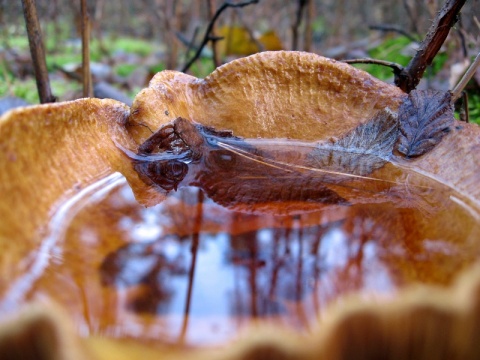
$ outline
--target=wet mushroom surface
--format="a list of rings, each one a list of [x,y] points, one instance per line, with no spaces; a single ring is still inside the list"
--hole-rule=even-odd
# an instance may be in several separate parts
[[[463,203],[469,201],[444,185],[396,164],[392,153],[394,132],[387,126],[385,144],[368,153],[353,152],[339,146],[352,136],[372,132],[357,130],[333,144],[280,140],[243,139],[226,132],[220,133],[179,117],[166,125],[140,146],[137,153],[124,152],[146,185],[166,196],[158,205],[146,208],[137,202],[130,187],[120,175],[113,175],[64,212],[61,231],[53,231],[48,238],[55,242],[52,260],[42,277],[28,291],[26,299],[44,296],[55,298],[72,310],[77,326],[87,333],[138,339],[147,343],[156,342],[160,336],[163,343],[193,346],[219,344],[232,339],[244,328],[255,323],[279,324],[301,331],[308,331],[328,305],[346,295],[360,293],[374,301],[391,298],[400,289],[413,283],[448,285],[459,271],[478,258],[480,247],[476,242],[480,228]],[[377,122],[395,122],[389,116],[374,118],[375,126],[386,128]]]
[[[80,142],[73,151],[69,143],[47,157],[52,164],[66,164],[66,158],[77,159],[79,149],[88,153],[71,166],[80,176],[58,176],[60,185],[49,187],[48,180],[40,179],[41,189],[32,181],[25,186],[34,194],[53,194],[49,207],[40,201],[43,210],[34,216],[38,226],[30,232],[28,250],[18,250],[22,271],[10,283],[0,283],[0,311],[11,312],[31,301],[51,299],[67,310],[79,335],[130,339],[153,346],[168,344],[190,347],[223,344],[256,324],[280,325],[305,334],[313,330],[331,305],[341,303],[346,296],[356,294],[372,303],[386,303],[411,284],[449,286],[460,272],[476,262],[480,254],[478,203],[461,181],[453,184],[435,165],[435,157],[451,149],[459,136],[479,137],[471,127],[459,125],[446,115],[432,115],[419,130],[398,118],[408,117],[411,124],[417,124],[417,114],[426,113],[424,103],[445,101],[437,94],[413,94],[409,97],[357,71],[350,75],[344,65],[303,54],[266,54],[226,65],[203,81],[170,71],[159,74],[149,88],[140,93],[128,115],[124,107],[106,123],[108,131],[98,129],[97,119],[92,111],[92,126],[102,141],[91,140],[86,123],[79,123]],[[298,100],[312,103],[309,109],[302,103],[285,105],[297,120],[301,112],[307,120],[299,125],[281,108],[277,119],[270,119],[276,100],[269,104],[266,90],[260,87],[255,109],[236,114],[237,107],[250,103],[255,94],[218,85],[228,76],[238,77],[234,70],[259,71],[250,86],[273,73],[269,58],[295,59],[287,70],[297,69],[311,87],[324,69],[338,70],[338,79],[321,80],[319,93]],[[16,170],[23,152],[7,148],[10,158],[4,163]],[[359,89],[349,98],[342,84],[351,75]],[[296,94],[302,91],[284,86],[285,80],[279,75],[279,92]],[[232,107],[238,119],[234,121],[224,102],[230,97],[236,100]],[[331,100],[336,98],[332,118],[325,118]],[[13,205],[16,200],[6,187],[7,202]],[[88,159],[89,151],[106,155]],[[338,125],[334,123],[342,113],[346,120]],[[11,189],[23,189],[9,178]],[[355,109],[347,116],[347,104]],[[367,102],[368,109],[357,109]],[[308,131],[316,121],[318,128]]]

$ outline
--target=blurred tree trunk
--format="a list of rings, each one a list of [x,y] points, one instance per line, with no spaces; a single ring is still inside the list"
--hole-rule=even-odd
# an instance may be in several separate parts
[[[82,65],[83,87],[83,97],[93,97],[93,89],[92,78],[90,68],[90,18],[86,0],[81,0],[80,3],[81,13],[82,35]]]
[[[49,76],[46,63],[46,60],[41,28],[37,14],[36,5],[35,0],[22,0],[22,2],[29,42],[31,55],[35,73],[36,81],[40,102],[43,103],[55,102],[56,100],[51,91],[49,80]]]
[[[315,5],[313,0],[309,0],[308,5],[306,11],[305,32],[304,33],[304,49],[305,51],[310,52],[311,50],[313,33],[312,26],[312,18],[314,17],[315,9]]]
[[[309,1],[310,0],[297,0],[296,10],[295,14],[295,18],[294,22],[292,26],[292,45],[291,49],[294,50],[298,50],[299,46],[298,42],[299,38],[299,31],[302,21],[303,15],[305,11],[305,8]]]
[[[176,29],[178,11],[179,11],[182,5],[182,2],[177,2],[174,0],[156,0],[156,5],[158,18],[161,19],[163,27],[163,36],[166,48],[166,69],[175,69],[177,65],[178,49],[178,44],[175,33]]]

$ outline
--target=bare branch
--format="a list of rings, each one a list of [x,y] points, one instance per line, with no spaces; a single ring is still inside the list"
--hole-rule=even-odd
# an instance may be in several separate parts
[[[403,71],[404,71],[404,67],[402,65],[392,62],[387,61],[368,58],[362,58],[360,59],[356,59],[342,60],[342,62],[350,64],[359,64],[357,63],[366,64],[371,64],[389,67],[392,68],[395,78]]]
[[[251,28],[244,19],[242,12],[238,9],[234,9],[236,15],[238,20],[247,33],[248,33],[250,41],[252,41],[256,46],[259,51],[264,51],[265,47],[255,36],[253,31]]]
[[[297,5],[295,22],[292,26],[292,50],[298,50],[298,31],[301,23],[304,10],[304,9],[307,4],[309,0],[297,0]]]
[[[460,121],[469,122],[469,118],[468,101],[468,97],[465,91],[462,91],[461,94],[462,102],[459,112]],[[451,102],[454,103],[454,101]]]
[[[212,55],[214,66],[215,68],[219,66],[220,66],[220,60],[218,50],[217,41],[212,41],[212,49],[213,57]],[[207,0],[208,13],[211,18],[214,16],[215,0]],[[214,24],[212,27],[211,33],[211,37],[216,37],[216,27]]]
[[[379,24],[375,25],[371,25],[370,24],[369,29],[374,30],[386,32],[394,32],[404,36],[413,42],[417,41],[417,39],[412,35],[400,27],[395,25]]]
[[[237,3],[232,3],[228,1],[223,3],[217,10],[215,14],[209,23],[203,39],[201,44],[198,48],[195,54],[190,61],[186,64],[182,70],[182,72],[186,72],[200,56],[203,49],[212,38],[211,33],[216,21],[222,13],[224,11],[229,7],[233,8],[237,8],[244,7],[249,5],[258,3],[260,0],[248,0],[250,1],[245,1]]]
[[[37,14],[35,0],[22,0],[22,3],[28,36],[30,49],[36,80],[37,88],[39,95],[40,102],[43,103],[55,102],[56,98],[51,91],[48,72],[46,64],[45,52],[42,39],[42,34]]]
[[[409,92],[416,88],[426,69],[432,62],[446,38],[451,28],[457,20],[458,15],[466,0],[447,0],[437,16],[434,22],[430,28],[425,38],[422,42],[417,52],[405,69],[396,77],[395,84],[404,91]]]

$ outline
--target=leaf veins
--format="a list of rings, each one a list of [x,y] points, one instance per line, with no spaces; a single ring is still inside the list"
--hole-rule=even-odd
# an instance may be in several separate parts
[[[412,90],[399,109],[399,128],[400,132],[396,148],[399,152],[407,157],[416,157],[425,154],[441,141],[442,138],[449,132],[454,120],[453,113],[453,108],[451,105],[451,94],[447,92]]]
[[[311,155],[311,165],[323,169],[344,172],[354,175],[362,176],[366,175],[383,166],[389,159],[392,153],[394,145],[397,139],[398,129],[397,117],[388,109],[379,112],[373,119],[364,124],[360,125],[343,137],[330,143],[320,144]]]

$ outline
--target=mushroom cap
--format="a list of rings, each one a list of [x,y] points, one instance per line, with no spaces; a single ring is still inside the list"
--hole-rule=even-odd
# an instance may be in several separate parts
[[[231,62],[217,69],[204,80],[173,71],[160,72],[152,80],[149,87],[138,94],[131,109],[121,103],[111,100],[86,99],[70,102],[30,107],[9,112],[0,119],[0,292],[4,293],[29,268],[28,260],[44,234],[44,227],[59,204],[101,178],[116,171],[123,173],[139,197],[156,196],[142,181],[117,145],[135,150],[152,132],[177,117],[184,117],[219,130],[225,129],[247,138],[282,138],[314,141],[338,138],[371,119],[385,107],[395,112],[406,95],[394,86],[386,84],[351,66],[312,54],[297,52],[266,52]],[[285,330],[259,327],[251,330],[232,344],[218,349],[187,350],[150,348],[139,344],[91,336],[81,340],[70,328],[68,314],[60,315],[55,307],[25,306],[24,314],[5,323],[0,322],[0,354],[10,354],[32,346],[37,332],[46,328],[54,341],[45,352],[45,358],[65,357],[103,359],[116,358],[207,358],[252,359],[265,357],[306,359],[389,358],[465,358],[478,356],[478,338],[480,334],[480,270],[474,266],[446,290],[423,285],[399,292],[392,301],[382,304],[370,304],[356,295],[344,300],[340,306],[332,307],[309,335],[300,335]],[[404,160],[402,165],[442,182],[465,196],[474,215],[479,207],[480,130],[476,125],[456,123],[455,129],[430,152],[414,160]],[[0,310],[4,313],[9,304],[4,301]]]
[[[203,80],[175,71],[162,71],[151,80],[149,87],[141,91],[135,98],[129,121],[132,125],[143,124],[154,130],[180,116],[219,130],[225,129],[232,130],[235,135],[247,138],[284,138],[313,141],[340,136],[357,125],[370,119],[379,111],[389,107],[394,112],[406,95],[399,89],[376,79],[365,72],[346,64],[310,53],[281,51],[261,53],[224,64]]]

